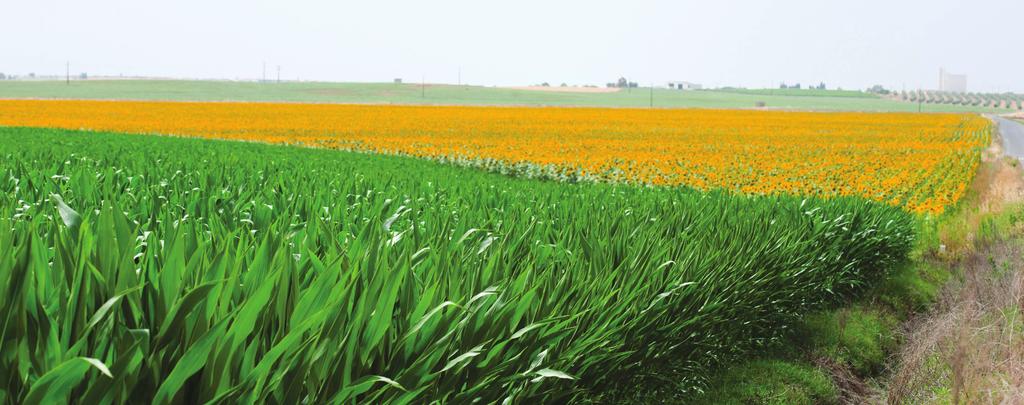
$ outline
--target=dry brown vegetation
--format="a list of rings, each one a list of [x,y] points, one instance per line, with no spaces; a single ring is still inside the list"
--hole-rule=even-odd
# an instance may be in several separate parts
[[[951,283],[932,315],[909,325],[908,343],[899,357],[900,367],[888,389],[888,403],[916,403],[939,402],[966,403],[1024,403],[1024,341],[1021,334],[1021,300],[1024,295],[1024,274],[1021,270],[1021,247],[1018,241],[985,248],[961,263],[962,275]]]

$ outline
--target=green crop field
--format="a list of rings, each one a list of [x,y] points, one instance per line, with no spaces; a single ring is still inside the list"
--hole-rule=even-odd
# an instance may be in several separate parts
[[[882,279],[911,249],[916,219],[900,209],[852,198],[750,197],[676,189],[531,181],[405,158],[234,142],[59,130],[0,128],[0,315],[0,403],[202,403],[467,403],[567,401],[587,396],[643,365],[670,358],[688,370],[682,386],[700,388],[708,368],[756,352],[807,311],[830,306]]]
[[[651,93],[649,87],[609,93],[564,93],[475,86],[428,85],[424,88],[416,84],[366,83],[330,83],[298,82],[270,83],[215,81],[160,80],[94,80],[72,81],[69,86],[62,81],[0,81],[0,98],[53,98],[206,101],[276,101],[299,102],[424,104],[562,106],[647,107],[651,105]],[[754,108],[758,102],[764,102],[768,108],[811,110],[883,111],[918,111],[918,104],[882,98],[863,92],[823,90],[758,90],[686,91],[654,89],[653,106],[664,108]],[[927,112],[976,111],[998,112],[1003,110],[968,105],[923,104],[921,110]]]
[[[837,98],[841,97],[864,98],[875,99],[879,98],[877,95],[861,91],[847,90],[800,89],[752,89],[730,88],[723,88],[715,91],[732,93],[765,96],[780,96],[803,97],[826,97]]]

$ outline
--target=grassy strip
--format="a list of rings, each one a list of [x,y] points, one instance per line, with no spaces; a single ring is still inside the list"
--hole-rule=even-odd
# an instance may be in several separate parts
[[[202,101],[238,101],[395,104],[574,106],[610,107],[659,108],[754,108],[758,102],[766,103],[767,107],[807,110],[869,111],[893,111],[918,112],[919,104],[886,99],[859,92],[827,90],[783,90],[779,89],[718,91],[714,90],[688,91],[661,89],[638,88],[609,92],[589,93],[534,91],[495,87],[433,84],[352,83],[306,82],[269,83],[191,80],[102,80],[90,79],[67,84],[63,81],[30,81],[12,80],[0,81],[0,98],[43,98]],[[922,104],[925,112],[959,112],[972,111],[1005,112],[1010,111],[980,107],[946,104]]]
[[[701,386],[704,369],[768,345],[803,313],[856,295],[907,255],[913,236],[913,218],[899,209],[855,199],[816,200],[791,197],[743,197],[714,193],[606,185],[571,185],[521,180],[407,159],[242,143],[37,129],[0,129],[0,280],[4,292],[0,368],[0,398],[17,402],[80,400],[85,403],[168,402],[384,402],[557,401],[581,396],[653,363],[669,359],[687,371],[675,385],[687,391]]]
[[[801,89],[755,89],[733,88],[717,89],[716,91],[728,92],[740,94],[758,95],[765,96],[781,96],[804,97],[842,97],[857,98],[880,99],[878,95],[862,91],[852,90],[828,90],[807,88]]]

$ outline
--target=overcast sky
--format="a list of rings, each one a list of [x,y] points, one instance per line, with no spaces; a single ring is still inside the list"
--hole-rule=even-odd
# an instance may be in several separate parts
[[[150,1],[142,0],[37,0],[5,2],[0,9],[0,73],[63,74],[65,61],[70,59],[72,72],[85,71],[93,75],[125,75],[194,78],[259,79],[266,61],[268,78],[275,78],[277,65],[282,65],[282,79],[345,81],[389,81],[397,76],[413,82],[456,83],[461,68],[463,84],[515,85],[541,83],[603,84],[623,75],[642,83],[683,80],[714,86],[775,87],[779,82],[826,83],[831,87],[862,88],[879,83],[896,89],[937,88],[939,67],[968,75],[969,91],[1024,91],[1024,0],[781,0],[574,1],[542,0],[493,1],[477,0],[330,1],[326,0],[225,1],[203,0]]]

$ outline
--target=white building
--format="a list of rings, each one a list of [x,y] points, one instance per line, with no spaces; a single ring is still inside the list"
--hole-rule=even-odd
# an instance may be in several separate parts
[[[965,75],[951,74],[940,68],[939,90],[944,92],[961,93],[967,93],[967,76]]]
[[[667,83],[667,87],[671,89],[686,90],[698,90],[702,89],[702,85],[695,83],[688,82],[684,81],[671,81]]]

